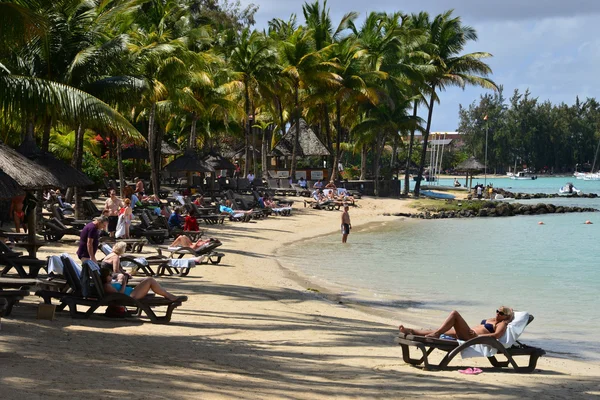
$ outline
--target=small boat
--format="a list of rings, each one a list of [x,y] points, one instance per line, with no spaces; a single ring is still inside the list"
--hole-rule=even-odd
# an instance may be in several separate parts
[[[441,199],[453,199],[457,198],[454,195],[446,193],[441,193],[428,190],[424,190],[420,192],[423,196],[425,196],[430,198]]]
[[[578,172],[576,172],[572,175],[577,179],[581,179],[581,180],[585,178],[586,174],[587,173]]]
[[[596,181],[600,180],[600,173],[588,173],[583,176],[583,180],[588,181]]]
[[[517,180],[536,180],[537,178],[537,176],[536,175],[532,175],[523,171],[522,171],[515,174],[512,176],[510,176],[510,179]]]
[[[560,188],[559,190],[559,194],[561,195],[565,195],[580,194],[581,192],[581,190],[577,189],[573,184],[569,182],[565,186]]]

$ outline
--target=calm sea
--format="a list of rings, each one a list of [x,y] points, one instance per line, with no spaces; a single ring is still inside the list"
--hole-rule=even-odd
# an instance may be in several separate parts
[[[556,355],[600,360],[597,350],[600,343],[597,331],[600,314],[600,267],[598,263],[598,233],[600,229],[600,212],[502,218],[419,221],[390,218],[390,222],[383,227],[353,231],[347,246],[341,247],[339,233],[287,247],[282,261],[311,279],[317,284],[332,289],[346,299],[372,306],[390,314],[401,308],[415,313],[416,320],[439,324],[446,313],[458,309],[472,326],[484,318],[493,317],[496,307],[503,305],[530,312],[536,319],[526,331],[525,341],[540,345]],[[555,192],[568,180],[586,192],[600,193],[600,182],[580,181],[562,178],[540,178],[534,181],[491,180],[496,187],[512,188],[520,192]],[[594,207],[600,209],[600,199],[572,199],[558,198],[532,201]],[[318,248],[321,254],[336,254],[319,263],[306,256],[306,248]],[[588,218],[595,225],[583,225]],[[537,225],[541,219],[546,225]]]

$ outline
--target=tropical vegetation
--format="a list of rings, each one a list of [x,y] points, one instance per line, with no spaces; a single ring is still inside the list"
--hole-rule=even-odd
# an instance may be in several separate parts
[[[347,13],[338,21],[333,21],[326,0],[307,2],[301,7],[302,23],[296,15],[271,20],[265,30],[253,29],[256,6],[241,7],[239,2],[212,0],[0,0],[0,139],[16,146],[25,140],[35,140],[43,151],[49,151],[98,176],[103,164],[93,162],[86,153],[114,159],[119,179],[124,179],[122,148],[132,142],[143,143],[148,147],[153,191],[159,190],[162,160],[160,149],[163,141],[200,154],[243,148],[244,173],[260,171],[267,176],[267,154],[290,125],[300,129],[299,119],[305,120],[332,154],[326,164],[333,179],[339,172],[336,165],[343,160],[347,167],[343,174],[361,178],[388,178],[415,163],[422,175],[434,108],[447,86],[477,85],[495,90],[485,59],[492,56],[487,52],[464,53],[467,43],[477,40],[476,32],[451,11],[439,15],[372,12],[360,23],[356,12]],[[291,174],[311,160],[297,160],[299,142],[296,132],[291,159]],[[424,143],[415,141],[415,132],[422,132]]]
[[[589,98],[583,101],[577,97],[572,105],[563,103],[553,104],[549,101],[540,101],[527,90],[523,93],[516,89],[509,99],[505,99],[502,88],[497,93],[484,95],[467,107],[460,107],[459,115],[460,119],[459,130],[464,133],[466,151],[482,160],[485,156],[486,132],[488,143],[488,170],[500,173],[516,168],[551,173],[571,172],[576,168],[581,171],[588,171],[593,168],[598,169],[600,162],[597,158],[600,140],[600,104],[595,98]]]

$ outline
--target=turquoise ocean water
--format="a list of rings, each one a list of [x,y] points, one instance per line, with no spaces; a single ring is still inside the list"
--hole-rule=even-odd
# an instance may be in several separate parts
[[[351,234],[348,245],[341,252],[340,234],[333,234],[287,247],[282,261],[322,286],[331,288],[344,298],[375,307],[392,314],[398,308],[406,308],[429,321],[439,321],[448,312],[457,308],[472,326],[484,318],[493,317],[496,306],[505,305],[534,314],[536,319],[526,332],[525,340],[541,346],[557,355],[600,360],[597,350],[600,340],[596,331],[600,315],[600,266],[598,260],[600,212],[502,218],[417,221],[390,217],[390,223],[376,229],[357,230]],[[600,193],[600,182],[578,181],[568,178],[540,178],[535,181],[514,181],[507,179],[493,179],[494,186],[508,188],[521,192],[555,192],[569,180],[585,192]],[[600,209],[600,199],[570,199],[560,198],[529,201],[593,207]],[[306,256],[308,248],[310,253],[335,254],[318,263]],[[583,225],[588,218],[595,225]],[[546,225],[537,225],[541,219]]]

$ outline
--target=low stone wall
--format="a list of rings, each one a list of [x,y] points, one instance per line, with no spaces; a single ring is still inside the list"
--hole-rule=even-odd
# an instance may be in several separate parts
[[[551,204],[545,204],[541,203],[534,205],[526,205],[518,203],[495,202],[485,201],[476,208],[467,204],[463,204],[464,208],[457,210],[440,210],[432,209],[417,213],[394,213],[385,215],[399,216],[411,218],[430,219],[464,218],[485,217],[504,217],[520,215],[534,215],[570,213],[593,212],[600,211],[593,208],[556,206]]]
[[[597,198],[599,194],[593,193],[581,193],[579,194],[575,193],[567,195],[562,195],[551,193],[537,193],[533,194],[527,193],[514,193],[507,190],[501,188],[497,189],[495,188],[493,193],[500,194],[506,198],[513,198],[517,200],[542,199],[540,198],[556,198],[560,197],[565,198]]]

